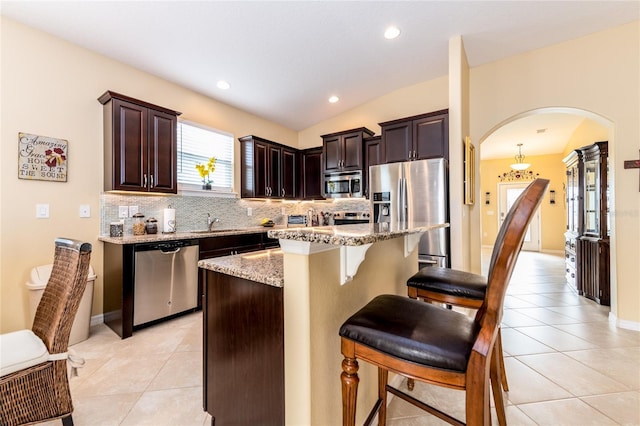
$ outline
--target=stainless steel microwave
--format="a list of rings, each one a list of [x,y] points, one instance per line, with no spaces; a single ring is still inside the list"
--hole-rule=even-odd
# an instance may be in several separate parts
[[[362,171],[350,171],[348,172],[342,172],[326,173],[324,176],[324,196],[327,198],[363,197],[363,192]]]

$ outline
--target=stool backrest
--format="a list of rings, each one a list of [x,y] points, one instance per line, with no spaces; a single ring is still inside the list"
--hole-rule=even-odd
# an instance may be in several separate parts
[[[52,271],[35,314],[32,330],[45,344],[50,354],[67,352],[68,342],[72,325],[87,283],[91,252],[92,248],[91,244],[70,239],[58,238],[55,242],[55,253]]]
[[[493,250],[488,273],[488,283],[485,298],[481,308],[477,312],[476,319],[482,329],[481,333],[496,333],[502,317],[502,310],[507,287],[523,243],[527,228],[536,210],[540,204],[550,180],[540,178],[535,180],[522,192],[509,211],[499,231]]]

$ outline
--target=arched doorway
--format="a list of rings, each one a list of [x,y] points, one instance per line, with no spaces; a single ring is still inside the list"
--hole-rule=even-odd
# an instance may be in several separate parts
[[[499,123],[489,130],[479,141],[480,172],[478,177],[479,199],[484,200],[481,204],[480,215],[481,241],[484,246],[494,240],[499,224],[498,188],[497,177],[509,171],[509,163],[513,163],[517,143],[523,143],[523,153],[527,158],[527,163],[531,163],[531,178],[540,177],[550,178],[551,182],[548,193],[541,207],[541,251],[560,252],[564,251],[564,240],[563,235],[566,229],[565,180],[565,167],[561,160],[571,151],[598,141],[608,140],[610,146],[614,143],[613,139],[614,129],[611,121],[595,113],[581,109],[564,107],[554,107],[537,109],[517,114]],[[616,313],[616,281],[612,270],[611,283],[611,310]],[[615,223],[611,222],[611,247],[610,262],[615,265]],[[567,128],[560,132],[555,132],[556,128],[566,124]],[[611,175],[610,186],[615,185],[615,176]],[[554,191],[554,201],[551,201],[550,191]],[[548,138],[551,133],[551,145],[544,138]],[[493,158],[487,159],[487,151]]]

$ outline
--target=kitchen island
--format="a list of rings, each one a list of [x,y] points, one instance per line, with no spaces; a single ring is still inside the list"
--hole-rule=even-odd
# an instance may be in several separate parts
[[[293,228],[269,231],[269,238],[279,238],[281,249],[200,261],[198,265],[206,271],[204,314],[205,333],[204,364],[205,409],[215,418],[216,424],[244,424],[248,421],[259,424],[316,425],[340,424],[342,415],[340,375],[342,359],[338,329],[346,319],[378,294],[406,294],[406,280],[418,270],[416,247],[422,233],[448,224],[410,224],[404,227],[365,224],[333,227]],[[359,424],[377,398],[377,370],[364,364],[359,371],[362,385],[358,397]],[[224,319],[226,315],[235,315],[235,320]],[[227,329],[220,328],[223,320]],[[266,387],[259,390],[256,383]]]

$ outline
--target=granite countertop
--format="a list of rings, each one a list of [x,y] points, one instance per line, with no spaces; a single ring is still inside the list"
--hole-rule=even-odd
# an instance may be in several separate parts
[[[108,235],[100,235],[97,240],[101,241],[121,245],[143,243],[192,239],[199,239],[223,236],[259,233],[266,232],[273,229],[286,229],[286,226],[280,225],[273,227],[256,226],[243,228],[229,229],[215,229],[211,232],[207,231],[188,231],[172,233],[168,233],[146,234],[138,236],[130,235],[125,235],[121,237],[111,237]]]
[[[278,287],[283,287],[284,281],[283,255],[281,249],[273,249],[236,255],[207,259],[198,262],[199,267],[205,269],[273,286]]]
[[[409,223],[402,226],[396,224],[392,225],[387,223],[377,224],[370,224],[359,224],[332,226],[291,228],[285,228],[269,230],[267,235],[271,238],[335,245],[348,246],[357,246],[400,237],[423,232],[442,227],[448,227],[448,224]]]

